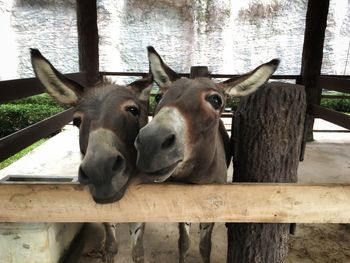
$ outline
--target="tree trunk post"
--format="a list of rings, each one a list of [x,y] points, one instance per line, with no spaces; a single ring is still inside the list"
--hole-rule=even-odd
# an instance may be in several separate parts
[[[321,73],[323,54],[323,50],[325,34],[327,23],[327,19],[329,7],[329,0],[309,0],[306,18],[306,23],[304,37],[301,71],[301,82],[297,83],[305,85],[307,96],[307,101],[308,105],[313,104],[320,105],[322,90],[317,88],[317,78]],[[313,141],[313,136],[312,129],[313,131],[314,118],[307,114],[305,125],[305,141]]]
[[[86,72],[87,77],[86,81],[89,86],[94,84],[98,81],[99,77],[99,42],[97,22],[97,11],[96,0],[77,0],[76,3],[78,38],[79,60],[79,67],[80,71]]]
[[[304,121],[306,109],[306,98],[304,86],[273,82],[266,85],[252,95],[242,99],[237,109],[234,131],[234,167],[233,182],[262,182],[285,183],[297,182],[297,171],[303,134]],[[283,263],[288,251],[288,238],[291,224],[276,224],[228,223],[228,248],[227,263]]]

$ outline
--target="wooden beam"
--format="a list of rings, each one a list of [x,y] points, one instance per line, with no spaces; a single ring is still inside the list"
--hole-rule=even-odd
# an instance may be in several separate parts
[[[325,76],[319,76],[317,79],[317,87],[322,90],[323,89],[331,90],[346,93],[350,93],[350,79],[341,78]]]
[[[0,184],[0,222],[215,222],[233,222],[296,223],[350,223],[350,184],[326,184],[310,185],[288,184],[245,184],[212,185],[176,185],[164,184],[131,186],[122,200],[118,202],[104,205],[96,204],[92,199],[87,189],[78,184]]]
[[[27,78],[23,79],[19,79],[3,81],[0,81],[0,92],[1,94],[0,99],[0,103],[4,103],[23,98],[31,96],[40,94],[45,92],[44,88],[38,79],[34,78]],[[70,74],[65,74],[65,76],[83,85],[87,84],[86,83],[86,73],[72,73]]]
[[[343,113],[332,110],[322,106],[311,104],[313,105],[309,105],[308,111],[310,115],[314,116],[316,118],[321,118],[332,123],[350,130],[350,116],[347,115]]]
[[[0,139],[0,162],[15,154],[21,150],[29,146],[42,138],[46,137],[60,129],[65,125],[72,120],[74,109],[70,108],[53,116],[22,129],[5,137]]]
[[[301,76],[302,82],[297,84],[302,84],[306,87],[307,99],[308,104],[313,104],[320,105],[321,95],[321,90],[317,88],[317,77],[320,75],[321,71],[323,55],[323,50],[326,26],[327,26],[327,20],[329,5],[329,0],[308,0],[308,7],[306,17],[306,21],[303,47],[301,71]],[[314,119],[312,116],[307,116],[305,126],[306,131],[304,140],[309,141],[313,140],[313,132],[312,134]]]
[[[94,84],[98,81],[99,77],[99,40],[97,22],[97,9],[96,0],[76,0],[77,7],[76,11],[77,15],[78,45],[79,53],[79,65],[80,71],[83,71],[87,73],[87,84],[90,85]]]
[[[148,72],[109,72],[103,71],[98,73],[102,76],[140,76],[144,77],[147,76]],[[296,80],[301,75],[274,75],[269,79],[283,79]],[[210,77],[215,78],[230,78],[240,76],[237,74],[210,74]],[[181,77],[185,77],[189,78],[190,77],[190,73],[178,73]]]

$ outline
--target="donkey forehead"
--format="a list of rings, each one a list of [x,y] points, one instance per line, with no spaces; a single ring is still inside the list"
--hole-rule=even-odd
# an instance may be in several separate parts
[[[164,94],[161,102],[159,106],[161,107],[168,104],[185,104],[192,107],[197,106],[201,103],[201,99],[204,95],[216,92],[223,95],[221,91],[217,86],[211,79],[207,78],[197,78],[195,79],[181,78],[172,83]]]
[[[181,78],[172,83],[168,90],[169,95],[167,96],[173,96],[175,95],[180,96],[180,94],[184,94],[182,95],[187,96],[190,94],[199,94],[210,90],[215,91],[221,93],[221,92],[217,86],[211,79],[207,78],[197,78],[195,79]]]
[[[190,79],[186,78],[182,78],[175,81],[170,88],[170,90],[174,88],[181,89],[183,89],[183,91],[195,91],[199,92],[204,89],[213,89],[219,91],[219,90],[216,85],[211,79],[203,77],[199,77],[201,78]]]
[[[140,102],[136,96],[130,91],[127,88],[119,86],[107,86],[105,87],[97,87],[90,90],[84,96],[77,107],[77,111],[80,111],[86,113],[102,114],[105,113],[113,113],[121,109],[126,104],[132,104],[139,107]]]

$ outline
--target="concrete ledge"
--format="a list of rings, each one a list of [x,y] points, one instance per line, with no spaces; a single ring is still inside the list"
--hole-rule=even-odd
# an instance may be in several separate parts
[[[81,227],[81,224],[69,224],[47,223],[0,223],[0,248],[1,262],[21,263],[25,262],[28,263],[57,263],[64,254],[67,249]]]
[[[78,173],[78,168],[81,160],[81,156],[79,148],[79,133],[77,128],[70,125],[64,127],[64,131],[51,138],[39,146],[29,153],[7,167],[1,170],[0,171],[0,180],[8,176],[18,175],[23,176],[30,176],[65,177],[76,177]]]
[[[0,223],[0,263],[57,263],[69,247],[70,244],[81,228],[82,224],[78,223]],[[11,177],[23,182],[40,181],[46,178],[49,181],[58,181],[76,177],[80,159],[78,133],[78,129],[68,125],[62,132],[48,140],[28,154],[4,169],[0,170],[0,181],[5,180]]]

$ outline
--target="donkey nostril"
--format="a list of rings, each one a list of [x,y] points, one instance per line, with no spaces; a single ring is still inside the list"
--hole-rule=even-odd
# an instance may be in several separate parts
[[[124,164],[124,160],[121,156],[117,156],[114,161],[112,168],[113,171],[115,172],[122,168]]]
[[[83,184],[85,184],[89,183],[89,178],[82,168],[83,167],[79,167],[78,178],[79,182]]]
[[[175,141],[176,141],[176,137],[175,134],[172,134],[168,136],[161,145],[161,149],[165,149],[169,148],[174,145]]]

